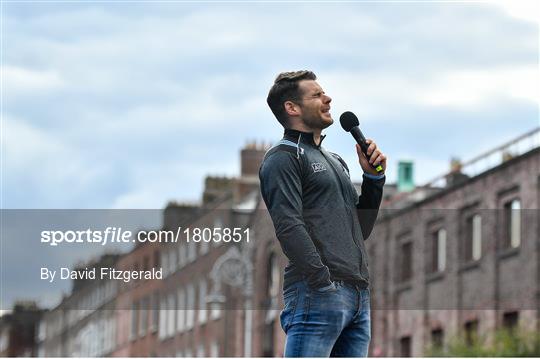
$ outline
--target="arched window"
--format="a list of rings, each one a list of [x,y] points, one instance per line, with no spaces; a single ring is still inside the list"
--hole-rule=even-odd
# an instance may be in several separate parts
[[[266,272],[267,281],[266,282],[266,292],[269,299],[277,298],[280,292],[279,290],[280,276],[280,270],[276,254],[273,251],[268,258]]]

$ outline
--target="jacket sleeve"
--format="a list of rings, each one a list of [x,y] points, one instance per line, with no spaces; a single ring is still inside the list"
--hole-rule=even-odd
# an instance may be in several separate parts
[[[385,181],[384,175],[380,178],[364,175],[361,189],[361,193],[357,205],[357,214],[361,227],[364,240],[368,238],[372,231],[377,217],[383,193],[383,188]]]
[[[276,234],[284,253],[292,264],[298,268],[304,275],[310,287],[317,288],[331,285],[330,274],[327,266],[323,264],[320,256],[308,232],[303,218],[302,189],[302,179],[300,163],[291,153],[284,151],[277,151],[267,157],[261,167],[259,173],[262,196],[273,222]]]

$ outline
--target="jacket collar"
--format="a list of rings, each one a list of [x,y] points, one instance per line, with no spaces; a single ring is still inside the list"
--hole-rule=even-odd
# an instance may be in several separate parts
[[[305,132],[293,129],[285,129],[284,134],[284,139],[286,139],[296,143],[300,142],[306,144],[308,144],[317,148],[321,146],[322,142],[327,135],[320,135],[320,141],[319,145],[315,145],[313,134],[312,132]]]

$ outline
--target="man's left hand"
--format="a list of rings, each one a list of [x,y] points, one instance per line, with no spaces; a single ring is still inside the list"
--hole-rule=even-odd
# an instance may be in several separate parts
[[[384,174],[386,170],[386,164],[387,158],[378,148],[375,142],[371,139],[367,139],[366,142],[369,146],[367,152],[368,157],[363,153],[360,146],[356,143],[356,148],[359,160],[360,165],[364,172],[369,174],[376,175]],[[377,167],[377,165],[381,165],[384,170],[381,172],[377,172],[374,167]]]

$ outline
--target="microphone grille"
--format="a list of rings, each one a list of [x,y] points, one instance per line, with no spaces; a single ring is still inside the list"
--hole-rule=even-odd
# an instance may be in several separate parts
[[[353,127],[358,126],[359,126],[359,121],[355,114],[349,111],[345,111],[340,117],[340,123],[342,127],[345,131],[350,132]]]

